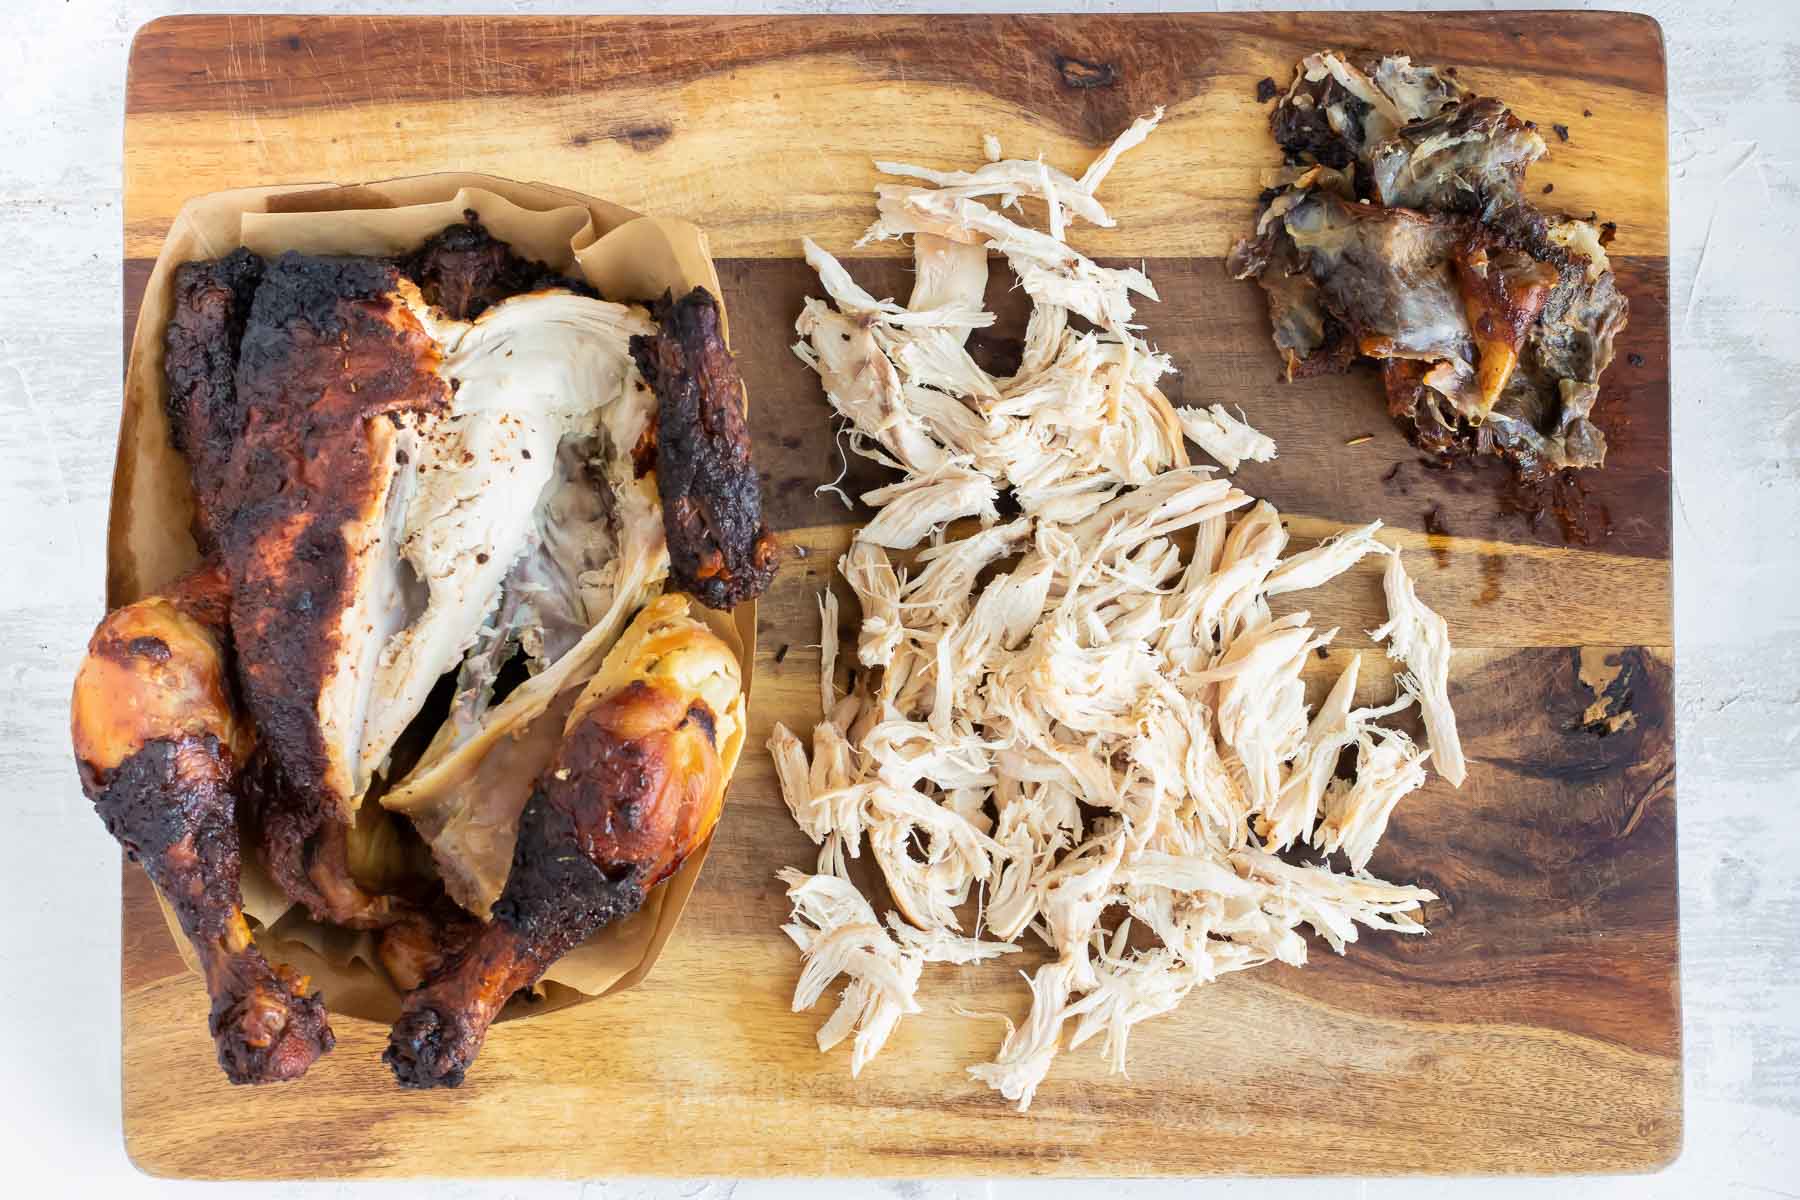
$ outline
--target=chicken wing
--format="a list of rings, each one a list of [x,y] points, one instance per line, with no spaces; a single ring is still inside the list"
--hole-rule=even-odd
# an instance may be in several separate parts
[[[552,964],[602,926],[637,911],[649,890],[670,875],[710,834],[721,811],[725,781],[744,737],[743,704],[738,663],[730,649],[690,613],[685,596],[665,595],[650,603],[628,629],[576,703],[561,747],[523,810],[507,883],[481,936],[408,996],[383,1058],[406,1088],[458,1087],[478,1053],[493,1019],[511,995],[536,983]]]
[[[668,294],[652,308],[658,331],[631,339],[632,356],[658,398],[655,467],[673,575],[677,584],[712,609],[726,609],[758,595],[767,587],[778,564],[779,546],[762,515],[760,481],[751,461],[742,382],[734,358],[725,341],[717,301],[698,286],[678,301]]]
[[[168,389],[166,403],[172,445],[188,459],[197,504],[192,528],[203,553],[215,552],[219,518],[215,509],[229,493],[227,479],[233,451],[242,432],[242,412],[237,403],[236,377],[238,354],[254,296],[266,268],[264,259],[242,247],[221,258],[180,264],[174,274],[174,308],[165,332],[164,371]]]
[[[222,572],[210,565],[187,577],[167,594],[115,610],[98,626],[76,678],[72,701],[72,736],[83,787],[109,831],[145,870],[174,913],[200,961],[212,1003],[210,1022],[220,1065],[234,1084],[296,1079],[335,1043],[319,995],[307,992],[308,980],[284,966],[272,967],[257,950],[242,911],[239,835],[236,814],[240,768],[254,748],[254,732],[234,709],[226,660],[227,587]]]

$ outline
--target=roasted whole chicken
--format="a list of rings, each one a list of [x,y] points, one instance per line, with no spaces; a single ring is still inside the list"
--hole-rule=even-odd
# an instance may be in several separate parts
[[[498,1007],[579,941],[541,931],[595,927],[628,908],[710,833],[724,789],[715,727],[741,727],[736,660],[712,639],[732,668],[698,682],[656,745],[662,772],[639,772],[607,799],[621,814],[655,814],[676,795],[709,798],[690,814],[640,825],[619,851],[641,868],[591,920],[520,916],[561,859],[541,854],[564,781],[556,777],[605,722],[632,755],[652,736],[642,705],[597,691],[622,632],[644,606],[698,638],[684,601],[659,595],[669,583],[720,609],[756,596],[772,576],[777,555],[750,460],[742,392],[714,298],[702,289],[647,309],[599,299],[587,285],[517,255],[470,215],[402,259],[238,252],[177,268],[164,362],[171,441],[189,460],[201,568],[166,592],[114,611],[98,628],[77,678],[71,722],[84,791],[181,920],[206,973],[221,1064],[234,1083],[294,1079],[333,1044],[319,996],[259,955],[240,907],[240,845],[317,921],[384,932],[381,955],[404,986],[426,982],[432,1013],[461,1040],[402,1081],[458,1082]],[[467,945],[493,954],[502,912],[513,922],[516,961],[458,1009],[452,979]],[[642,680],[653,699],[680,681]]]

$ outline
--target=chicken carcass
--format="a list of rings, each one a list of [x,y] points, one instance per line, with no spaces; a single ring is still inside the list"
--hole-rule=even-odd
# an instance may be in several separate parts
[[[454,389],[445,413],[403,427],[396,571],[410,619],[381,645],[368,694],[378,700],[363,723],[357,782],[364,785],[383,765],[440,676],[471,658],[491,665],[511,640],[531,639],[540,665],[574,643],[605,610],[593,584],[614,550],[602,503],[606,487],[587,467],[602,452],[604,416],[618,406],[631,406],[627,339],[653,329],[642,311],[564,292],[540,292],[504,299],[470,323],[425,319],[444,356],[439,371]],[[469,671],[476,709],[496,673]],[[483,638],[483,621],[504,607],[511,619]],[[627,433],[642,431],[642,415],[623,423]],[[614,452],[611,463],[629,468],[628,454]]]
[[[573,645],[612,604],[604,578],[614,549],[593,476],[610,434],[630,440],[613,462],[625,461],[646,420],[623,413],[632,380],[628,339],[654,330],[643,310],[607,303],[513,255],[473,223],[448,230],[411,261],[439,308],[392,262],[285,255],[262,269],[245,320],[231,396],[211,381],[171,389],[171,405],[193,458],[200,513],[235,588],[234,625],[246,703],[278,767],[260,823],[272,871],[317,916],[345,924],[378,924],[392,914],[348,879],[344,843],[362,800],[442,675],[465,665],[465,711],[483,709],[500,662],[522,641],[541,655]],[[203,362],[230,356],[221,333],[240,298],[223,266],[201,266],[195,278],[222,277],[170,326],[216,348]],[[527,283],[551,285],[519,296],[504,293]]]
[[[560,747],[523,811],[505,889],[480,935],[407,997],[384,1057],[404,1087],[458,1086],[478,1053],[490,1024],[511,995],[538,982],[550,965],[600,927],[638,910],[650,890],[709,838],[722,806],[725,784],[742,744],[745,728],[738,658],[707,626],[690,616],[686,597],[666,594],[644,608],[573,705]]]
[[[634,642],[669,651],[641,668],[651,698],[603,699],[608,653],[631,617],[662,590],[676,541],[682,582],[714,606],[746,600],[765,587],[777,559],[750,459],[741,388],[716,300],[703,290],[660,304],[661,329],[643,308],[602,302],[587,285],[520,257],[470,215],[402,259],[235,253],[177,267],[164,362],[171,441],[188,458],[195,494],[194,535],[209,564],[168,596],[124,608],[102,623],[76,688],[73,729],[85,786],[110,828],[145,865],[194,942],[212,990],[221,1061],[234,1080],[293,1078],[332,1043],[318,999],[286,968],[271,969],[252,945],[238,886],[239,822],[274,880],[318,921],[380,930],[378,954],[396,980],[412,987],[473,944],[506,884],[534,779],[556,800],[567,780],[545,776],[556,755],[598,754],[587,728],[610,712],[627,761],[648,745],[664,754],[668,827],[637,824],[615,850],[642,868],[617,900],[634,904],[710,831],[744,725],[734,658],[717,678],[680,671],[708,655],[662,636],[689,628],[684,601],[664,600]],[[534,872],[561,870],[539,819],[525,821]],[[423,832],[448,892],[426,897],[429,872],[399,813]],[[690,684],[696,701],[653,738],[668,689]],[[627,824],[645,815],[646,796],[618,796]],[[559,955],[534,942],[541,967]]]
[[[631,386],[604,412],[600,480],[577,461],[548,496],[546,532],[509,577],[496,628],[527,626],[523,643],[538,673],[489,711],[469,668],[481,663],[490,689],[499,658],[479,648],[468,658],[452,717],[417,767],[381,799],[386,808],[407,815],[429,842],[449,893],[469,911],[486,918],[505,884],[523,809],[535,781],[552,758],[577,694],[594,673],[626,620],[658,591],[672,568],[676,583],[711,607],[728,607],[761,593],[774,573],[778,546],[762,516],[759,480],[751,463],[741,381],[726,343],[716,299],[699,287],[678,301],[667,297],[655,307],[656,324],[632,335],[630,352],[650,383]],[[504,645],[504,635],[483,630],[491,645]]]
[[[481,635],[492,649],[478,649],[465,661],[451,715],[416,766],[380,798],[382,806],[409,819],[429,844],[448,893],[462,906],[485,919],[505,884],[521,813],[537,779],[556,752],[566,720],[580,692],[599,667],[627,620],[662,589],[670,558],[652,478],[636,478],[632,466],[635,451],[652,420],[646,392],[632,387],[608,414],[608,465],[601,480],[566,479],[548,497],[546,535],[513,569],[499,613]],[[488,705],[503,653],[511,653],[510,630],[542,668],[496,704]],[[596,499],[599,519],[592,522],[556,520],[565,505],[583,510]],[[587,584],[580,566],[594,548],[608,556]],[[579,542],[586,550],[565,547],[564,542]]]

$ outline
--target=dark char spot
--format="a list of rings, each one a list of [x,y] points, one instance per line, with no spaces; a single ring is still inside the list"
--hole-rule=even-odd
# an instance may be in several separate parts
[[[1095,63],[1065,55],[1057,54],[1053,60],[1065,86],[1075,89],[1082,90],[1113,86],[1119,79],[1118,69],[1112,63]]]
[[[131,639],[127,644],[127,650],[130,655],[146,659],[159,664],[165,663],[171,658],[171,651],[166,642],[155,636],[141,636]]]
[[[641,152],[650,152],[666,142],[673,136],[673,127],[666,123],[650,124],[628,127],[615,134],[615,138],[627,142],[635,150]]]

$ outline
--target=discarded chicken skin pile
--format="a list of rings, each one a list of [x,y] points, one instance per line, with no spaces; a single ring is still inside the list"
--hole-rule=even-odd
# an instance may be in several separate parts
[[[1303,964],[1306,925],[1340,951],[1361,925],[1416,934],[1427,890],[1375,880],[1364,870],[1398,800],[1424,783],[1426,759],[1459,785],[1465,768],[1447,698],[1449,635],[1370,524],[1283,559],[1287,537],[1276,511],[1187,459],[1184,433],[1226,466],[1273,456],[1274,443],[1223,410],[1176,410],[1156,387],[1173,366],[1135,331],[1131,296],[1156,297],[1141,271],[1101,267],[1064,243],[1067,219],[1113,225],[1094,193],[1119,156],[1151,133],[1162,113],[1138,121],[1077,180],[1038,161],[1003,161],[991,137],[985,166],[967,173],[880,162],[879,213],[865,240],[911,236],[918,276],[907,307],[865,293],[834,258],[809,241],[805,250],[832,302],[806,301],[795,351],[817,371],[856,451],[903,471],[904,479],[862,497],[880,510],[838,564],[862,608],[854,691],[838,696],[835,598],[823,597],[823,712],[810,748],[779,724],[769,740],[787,805],[821,850],[816,874],[782,870],[795,913],[786,930],[805,958],[793,1007],[808,1009],[841,974],[849,982],[817,1038],[823,1050],[854,1034],[851,1070],[858,1073],[910,1011],[925,962],[965,963],[1012,953],[1030,929],[1057,955],[1030,976],[1031,1015],[973,1075],[1027,1108],[1072,1021],[1071,1047],[1103,1033],[1113,1069],[1122,1071],[1130,1027],[1174,1007],[1197,984],[1273,960]],[[1379,709],[1353,709],[1356,658],[1310,716],[1300,675],[1308,654],[1334,640],[1302,611],[1274,618],[1269,600],[1320,585],[1371,553],[1385,554],[1389,622],[1371,635],[1406,666],[1397,700]],[[990,249],[1001,253],[1034,303],[1018,374],[990,377],[963,348],[970,331],[994,321],[982,307]],[[866,840],[898,910],[882,921],[846,875]],[[1431,748],[1375,721],[1418,702]],[[1005,216],[1025,196],[1044,206],[1047,233]],[[1155,934],[1154,948],[1132,948],[1133,922]],[[1355,776],[1337,777],[1340,755],[1354,749]],[[980,528],[950,537],[945,524],[968,517]],[[1021,515],[1000,520],[1003,492]],[[905,567],[890,555],[920,547]],[[1129,916],[1102,924],[1113,905]]]

